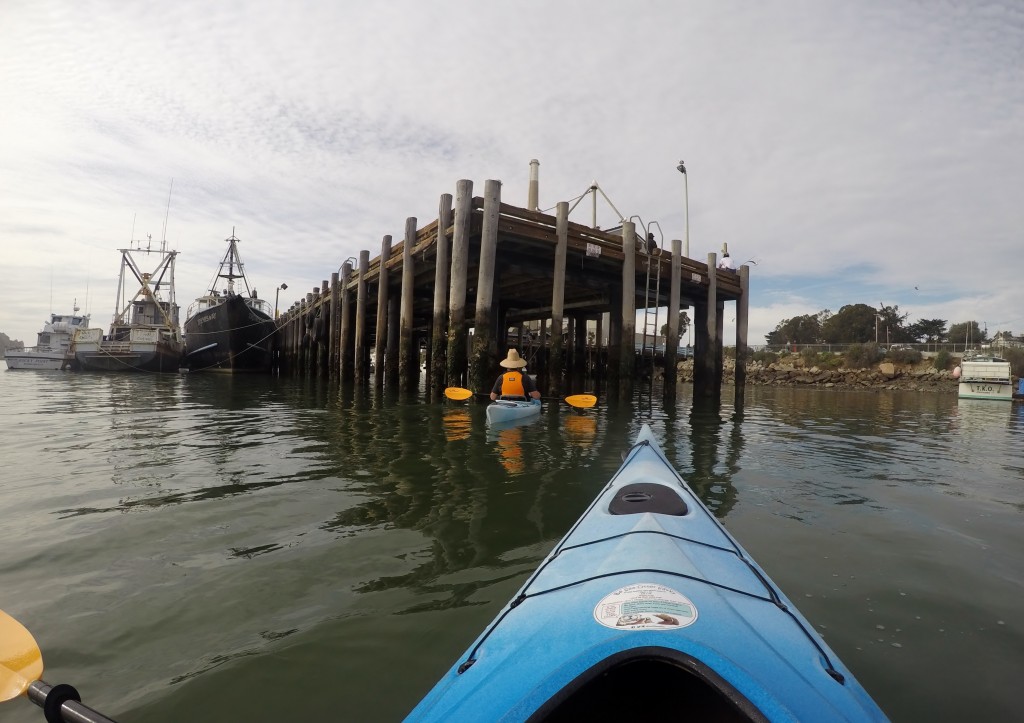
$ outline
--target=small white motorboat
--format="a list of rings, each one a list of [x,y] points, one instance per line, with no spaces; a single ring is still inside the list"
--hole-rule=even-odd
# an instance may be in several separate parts
[[[42,331],[38,332],[36,346],[27,348],[7,351],[5,357],[8,369],[61,370],[69,359],[69,351],[73,335],[77,330],[89,328],[89,315],[79,315],[79,307],[75,304],[71,315],[51,314],[49,322],[44,324]]]

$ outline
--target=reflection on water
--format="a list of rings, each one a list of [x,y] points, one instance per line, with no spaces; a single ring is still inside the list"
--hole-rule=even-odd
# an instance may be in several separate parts
[[[742,437],[740,431],[743,413],[737,411],[729,422],[722,418],[723,412],[720,404],[694,398],[690,415],[690,440],[693,474],[689,479],[690,485],[717,517],[724,518],[732,510],[736,500],[736,490],[731,481],[733,475],[738,469],[738,461],[742,448]]]
[[[342,719],[399,719],[484,626],[613,475],[641,424],[650,423],[672,462],[702,498],[820,628],[895,720],[967,714],[995,720],[1017,709],[1013,672],[1024,640],[1016,620],[1022,579],[1020,514],[1024,511],[1023,407],[915,393],[836,393],[794,389],[748,388],[744,408],[691,401],[684,386],[677,406],[663,408],[656,393],[625,399],[610,396],[588,411],[553,406],[524,424],[487,429],[482,402],[423,404],[421,397],[273,377],[1,374],[6,478],[0,489],[0,571],[5,582],[0,605],[40,633],[53,677],[91,690],[90,701],[116,717],[152,721],[195,719],[310,719],[329,714]],[[929,691],[937,679],[949,693],[939,705]],[[15,711],[11,721],[35,720],[35,710]],[[955,642],[957,657],[934,654]],[[314,685],[326,669],[332,685]]]
[[[990,434],[998,428],[1014,429],[1019,428],[1020,422],[1024,414],[1024,403],[1018,402],[994,402],[989,400],[969,399],[959,399],[952,417],[953,428],[972,437],[983,437]]]
[[[564,421],[564,433],[566,442],[586,450],[593,444],[597,434],[598,422],[596,416],[592,414],[579,413],[569,415]]]
[[[510,423],[501,428],[488,430],[488,441],[493,440],[496,446],[500,463],[510,475],[520,475],[526,470],[522,444],[523,440],[523,431],[520,426]]]
[[[472,431],[472,420],[468,410],[459,408],[453,408],[444,410],[443,424],[446,440],[452,442],[468,439]]]

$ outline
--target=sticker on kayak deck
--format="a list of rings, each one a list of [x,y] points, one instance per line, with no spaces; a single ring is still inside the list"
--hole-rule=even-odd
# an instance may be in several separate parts
[[[659,584],[645,583],[631,585],[617,590],[603,598],[594,609],[594,616],[597,622],[609,628],[627,630],[672,630],[688,626],[696,621],[698,614],[695,605],[687,598],[677,591]]]

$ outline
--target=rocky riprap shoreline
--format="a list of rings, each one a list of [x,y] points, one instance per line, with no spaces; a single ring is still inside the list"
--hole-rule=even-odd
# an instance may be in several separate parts
[[[906,366],[883,362],[869,368],[861,369],[840,368],[833,370],[802,366],[801,360],[781,361],[767,365],[757,362],[748,362],[746,383],[750,385],[797,387],[805,386],[841,389],[872,389],[930,391],[957,393],[958,384],[950,371],[938,370],[927,364]],[[693,360],[685,360],[677,364],[677,379],[681,382],[693,382]],[[730,385],[734,382],[735,362],[731,359],[725,359],[723,382]]]

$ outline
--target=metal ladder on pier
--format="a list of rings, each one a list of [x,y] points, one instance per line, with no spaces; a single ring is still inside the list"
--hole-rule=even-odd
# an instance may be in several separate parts
[[[641,359],[648,356],[648,349],[652,365],[658,349],[660,332],[659,326],[661,266],[662,260],[662,250],[655,240],[653,232],[647,230],[644,251],[646,255],[646,277],[644,303],[644,320],[640,352]],[[650,227],[657,226],[660,234],[661,230],[657,221],[652,221]]]

